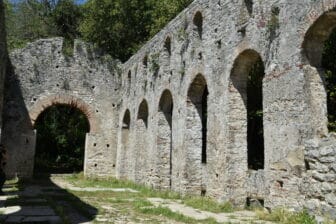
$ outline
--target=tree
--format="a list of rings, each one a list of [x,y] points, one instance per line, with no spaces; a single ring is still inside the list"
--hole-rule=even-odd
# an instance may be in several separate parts
[[[80,37],[78,30],[81,17],[81,11],[80,6],[76,5],[73,0],[21,0],[14,3],[6,0],[6,25],[8,36],[8,41],[9,49],[13,49],[23,47],[27,43],[42,38],[58,36],[66,37],[64,39],[73,41],[74,38]]]
[[[74,0],[59,0],[50,14],[53,23],[56,28],[56,34],[64,37],[67,39],[73,40],[76,38],[80,37],[80,34],[78,29],[80,22],[82,18],[82,14],[81,7],[75,4]]]
[[[148,28],[151,36],[155,35],[158,32],[170,21],[179,13],[185,8],[193,1],[191,0],[163,0],[159,1],[153,0],[147,0],[149,1],[149,5],[151,5],[151,22]]]
[[[80,26],[81,32],[85,40],[95,43],[101,48],[104,49],[114,57],[125,61],[133,54],[148,40],[173,18],[178,13],[188,4],[192,1],[188,0],[164,0],[160,1],[152,0],[89,0],[84,6],[84,19]]]
[[[150,18],[148,13],[147,4],[141,0],[89,0],[84,6],[84,19],[80,27],[81,32],[86,40],[95,43],[100,47],[104,49],[114,57],[125,60],[148,38],[149,34],[147,29]]]

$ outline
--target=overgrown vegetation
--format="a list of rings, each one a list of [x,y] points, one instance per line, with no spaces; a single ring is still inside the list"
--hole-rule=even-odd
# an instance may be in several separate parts
[[[37,39],[58,36],[62,36],[68,41],[72,41],[80,36],[78,29],[79,24],[82,19],[82,11],[81,7],[75,4],[73,0],[16,0],[18,1],[5,0],[6,12],[6,25],[8,46],[10,50],[23,47],[28,43]]]
[[[183,201],[186,205],[202,210],[217,213],[229,213],[234,211],[233,205],[232,204],[228,202],[224,203],[218,203],[211,199],[206,197],[202,197],[188,196],[183,199]]]
[[[267,221],[270,221],[282,224],[317,224],[317,222],[313,216],[309,215],[307,211],[305,210],[304,210],[300,212],[291,212],[287,210],[284,208],[278,208],[270,213],[263,211],[257,211],[257,215],[259,219]],[[326,224],[335,224],[335,222],[334,221],[330,221],[326,219],[323,223]]]
[[[64,37],[66,41],[64,53],[71,53],[72,42],[76,38],[81,38],[98,46],[103,49],[113,57],[125,61],[133,54],[148,40],[168,23],[173,18],[189,4],[193,1],[191,0],[163,0],[159,1],[153,0],[88,0],[85,4],[81,5],[76,4],[74,0],[5,0],[6,8],[6,24],[8,36],[8,43],[9,49],[21,48],[28,43],[37,39],[58,36]]]
[[[37,131],[37,144],[35,162],[35,172],[69,172],[80,171],[83,169],[84,151],[85,137],[87,132],[89,132],[89,124],[85,115],[78,109],[70,106],[62,105],[55,105],[48,108],[39,116],[36,122],[35,127]]]

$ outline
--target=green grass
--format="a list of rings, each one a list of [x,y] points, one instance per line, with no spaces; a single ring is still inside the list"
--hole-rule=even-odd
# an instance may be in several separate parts
[[[192,197],[190,196],[183,199],[184,204],[185,204],[191,207],[198,209],[215,213],[230,213],[234,211],[234,209],[231,203],[228,202],[224,203],[218,203],[211,199],[206,197]]]
[[[279,208],[277,209],[276,209],[270,213],[266,213],[265,211],[257,211],[257,217],[262,220],[269,221],[271,221],[283,224],[315,224],[317,223],[312,215],[311,217],[306,210],[304,210],[300,212],[291,212],[283,208]]]
[[[148,201],[144,200],[134,201],[134,206],[135,210],[144,214],[147,214],[159,216],[163,216],[172,220],[178,221],[180,222],[193,224],[194,223],[206,223],[213,224],[217,223],[215,219],[210,218],[203,220],[197,220],[193,218],[191,218],[179,213],[171,211],[169,208],[163,207],[162,206],[154,207],[153,204]]]
[[[110,188],[128,188],[133,189],[139,191],[139,194],[144,197],[160,197],[166,199],[181,199],[181,195],[178,193],[170,191],[161,191],[155,190],[149,187],[134,183],[135,182],[124,180],[117,180],[116,178],[100,179],[91,178],[87,178],[83,176],[83,173],[78,173],[80,174],[75,174],[65,177],[65,179],[74,185],[80,187],[87,187]]]
[[[208,207],[212,211],[222,212],[232,210],[232,206],[228,204],[219,204],[209,199],[200,198],[194,199],[191,197],[182,198],[181,195],[170,191],[158,191],[142,185],[135,184],[134,182],[122,180],[118,180],[114,178],[104,179],[92,179],[86,178],[81,174],[75,174],[70,176],[65,177],[67,181],[71,182],[74,185],[80,187],[90,187],[113,188],[130,188],[139,191],[139,193],[121,192],[78,192],[70,191],[80,197],[94,196],[94,197],[110,203],[114,203],[123,204],[124,207],[131,209],[138,213],[145,215],[150,215],[150,217],[158,216],[162,216],[167,218],[173,220],[185,223],[208,223],[210,224],[217,223],[215,219],[210,218],[205,220],[197,220],[172,211],[168,208],[160,206],[156,207],[145,198],[151,197],[158,197],[166,199],[177,199],[186,200],[186,204],[199,209],[203,201],[203,207]]]

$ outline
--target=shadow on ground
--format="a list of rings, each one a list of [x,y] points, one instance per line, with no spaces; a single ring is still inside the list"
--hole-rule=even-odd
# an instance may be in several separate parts
[[[4,187],[5,196],[0,196],[0,223],[69,223],[73,224],[86,223],[94,220],[98,212],[98,209],[86,203],[70,192],[54,184],[51,177],[58,176],[53,174],[36,175],[33,180],[25,181],[7,181]]]

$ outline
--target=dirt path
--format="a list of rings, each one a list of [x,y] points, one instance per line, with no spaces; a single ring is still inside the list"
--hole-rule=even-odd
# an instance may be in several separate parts
[[[167,223],[172,224],[187,223],[270,223],[263,221],[258,221],[254,212],[248,211],[237,211],[229,213],[214,213],[195,209],[184,204],[180,200],[149,197],[138,191],[130,188],[120,188],[96,186],[86,186],[80,183],[72,183],[63,176],[53,176],[46,179],[22,184],[14,183],[7,183],[5,188],[6,196],[0,196],[0,223],[69,223],[73,224],[92,223],[115,223],[119,224],[132,223]]]

